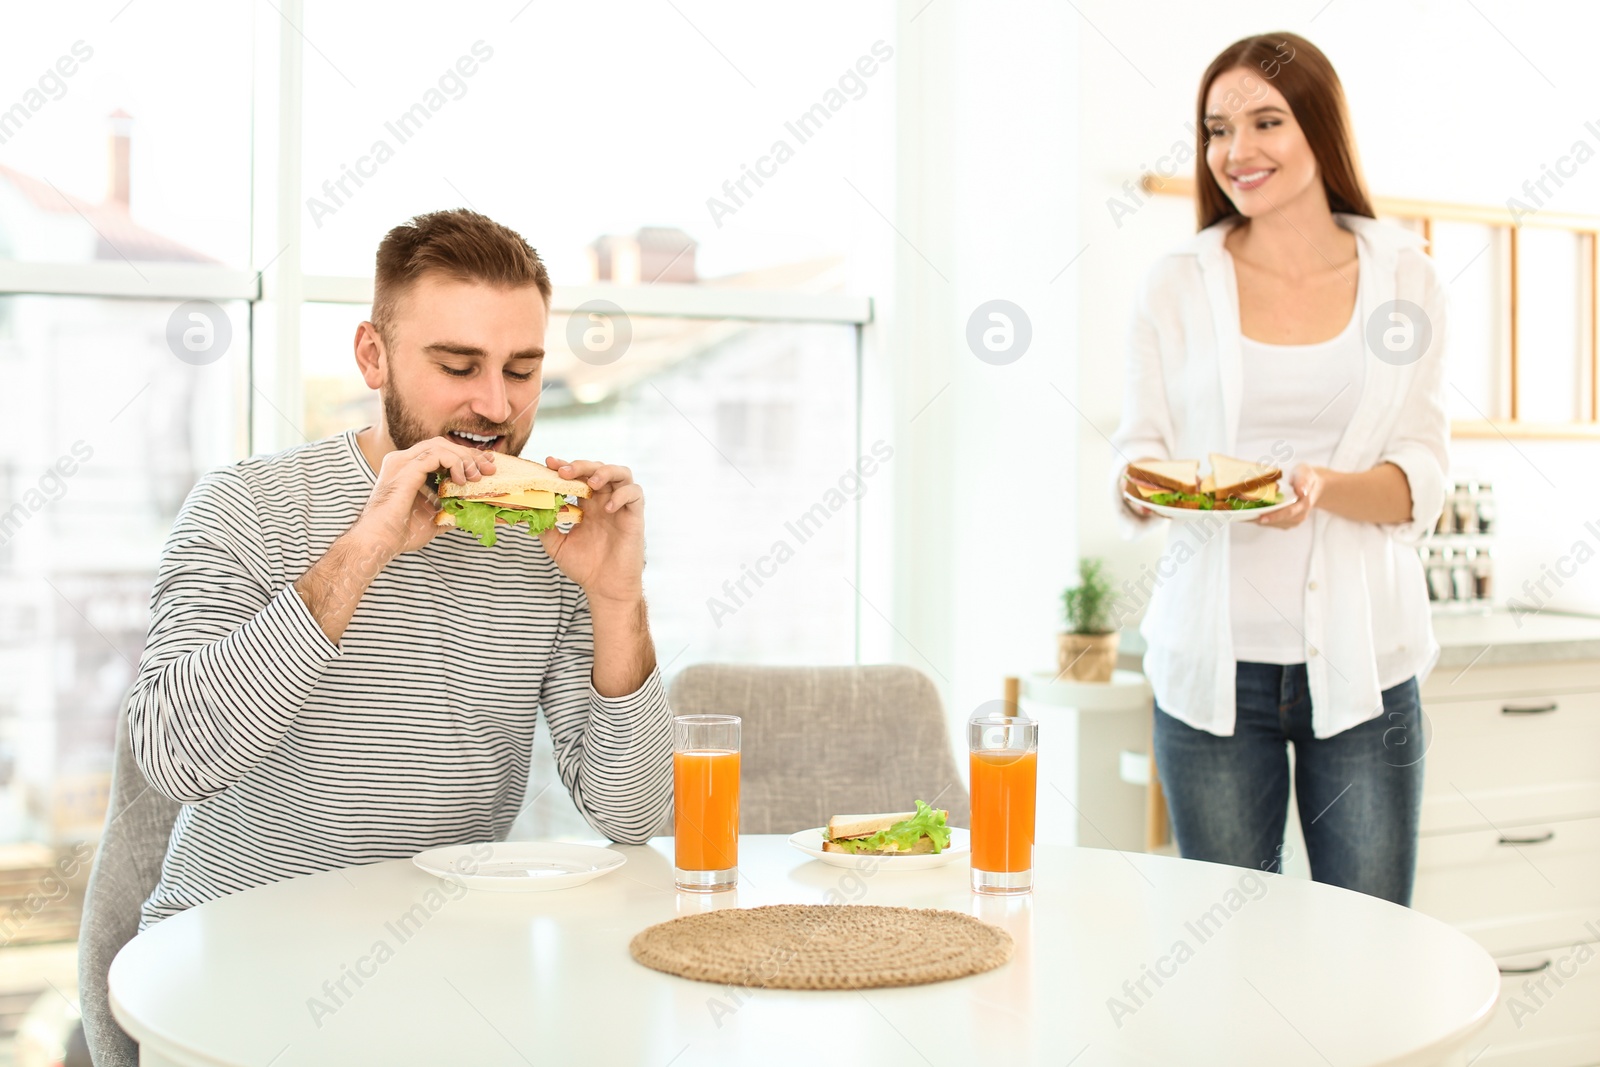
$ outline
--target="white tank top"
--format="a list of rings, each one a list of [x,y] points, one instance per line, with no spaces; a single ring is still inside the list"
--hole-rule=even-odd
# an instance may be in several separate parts
[[[1243,384],[1236,454],[1240,458],[1277,464],[1287,477],[1296,465],[1327,466],[1357,406],[1365,376],[1361,333],[1354,315],[1338,337],[1310,345],[1275,345],[1241,337]],[[1313,531],[1312,516],[1290,530],[1276,529],[1241,521],[1231,527],[1231,583],[1233,639],[1237,661],[1291,664],[1306,662],[1304,609]]]

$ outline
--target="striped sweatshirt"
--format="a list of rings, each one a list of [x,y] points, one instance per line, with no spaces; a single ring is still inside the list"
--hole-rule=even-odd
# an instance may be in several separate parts
[[[396,557],[370,584],[338,645],[329,641],[292,585],[354,524],[377,479],[350,432],[209,472],[190,492],[165,546],[152,594],[150,630],[127,713],[133,755],[154,789],[181,804],[157,885],[142,907],[140,929],[204,901],[283,878],[413,854],[434,846],[505,838],[523,802],[538,711],[543,708],[561,780],[592,828],[618,842],[641,843],[660,825],[672,800],[671,717],[658,671],[630,696],[604,698],[592,688],[593,633],[586,597],[525,531],[503,533],[491,549],[459,529],[445,529],[422,549]]]

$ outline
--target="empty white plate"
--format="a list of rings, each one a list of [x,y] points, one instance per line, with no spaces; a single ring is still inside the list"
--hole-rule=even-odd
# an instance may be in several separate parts
[[[789,838],[790,845],[823,862],[838,867],[856,870],[891,870],[908,871],[923,870],[944,866],[959,856],[966,856],[970,850],[970,836],[968,830],[952,827],[950,845],[939,853],[882,856],[823,851],[823,827],[798,831]]]
[[[547,842],[496,842],[448,846],[427,850],[413,857],[413,863],[428,873],[449,879],[471,889],[507,892],[538,892],[558,890],[580,885],[622,866],[627,860],[622,854],[602,847],[579,844]]]

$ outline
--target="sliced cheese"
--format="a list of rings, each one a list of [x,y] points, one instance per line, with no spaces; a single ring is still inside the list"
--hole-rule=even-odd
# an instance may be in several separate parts
[[[492,504],[503,506],[523,507],[549,510],[559,508],[566,501],[550,491],[525,490],[501,495],[484,496],[469,498]]]
[[[1235,494],[1236,498],[1251,501],[1267,501],[1276,500],[1280,494],[1277,484],[1273,483],[1243,493]]]

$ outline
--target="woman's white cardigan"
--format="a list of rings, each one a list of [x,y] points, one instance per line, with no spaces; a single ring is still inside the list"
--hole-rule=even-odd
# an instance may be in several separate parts
[[[1363,217],[1337,214],[1337,222],[1357,235],[1359,266],[1357,315],[1368,359],[1359,404],[1328,465],[1334,470],[1358,472],[1388,461],[1401,469],[1410,483],[1411,521],[1387,526],[1354,522],[1320,509],[1312,511],[1313,539],[1302,629],[1316,737],[1328,737],[1382,714],[1381,689],[1415,675],[1424,678],[1437,659],[1425,578],[1415,545],[1434,526],[1444,502],[1449,446],[1442,363],[1446,344],[1446,294],[1419,235]],[[1156,263],[1139,298],[1131,334],[1123,422],[1113,439],[1118,465],[1141,458],[1205,458],[1210,451],[1235,454],[1242,382],[1237,283],[1223,240],[1231,224],[1224,221],[1199,233]],[[1144,667],[1162,709],[1193,726],[1227,737],[1235,721],[1235,662],[1231,630],[1229,529],[1216,519],[1184,524],[1133,516],[1120,504],[1116,505],[1130,537],[1151,526],[1171,527],[1141,628],[1148,645]],[[1407,354],[1373,346],[1385,329],[1404,329],[1408,320],[1415,337],[1431,331],[1431,340]]]

